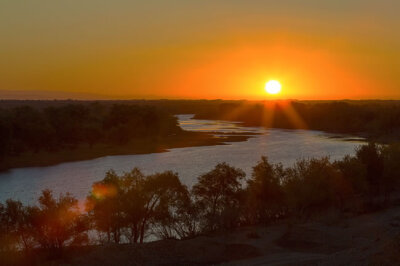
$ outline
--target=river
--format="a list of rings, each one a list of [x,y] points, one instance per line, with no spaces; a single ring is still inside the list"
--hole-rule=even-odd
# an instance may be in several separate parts
[[[130,170],[134,167],[138,167],[146,174],[167,170],[172,170],[178,173],[182,182],[189,186],[193,185],[199,175],[210,170],[219,162],[226,162],[236,167],[242,168],[249,177],[251,173],[251,168],[255,165],[262,155],[268,156],[271,162],[280,162],[287,166],[291,166],[297,159],[314,157],[329,156],[332,160],[339,159],[348,154],[353,154],[356,147],[364,142],[360,140],[338,138],[331,134],[318,131],[301,130],[266,129],[259,127],[244,127],[239,123],[226,121],[204,120],[192,119],[192,115],[178,115],[179,123],[184,130],[209,132],[240,133],[245,135],[251,133],[259,133],[246,141],[238,142],[230,142],[223,145],[179,148],[171,149],[167,152],[159,153],[115,156],[107,156],[96,159],[64,163],[52,166],[42,167],[16,168],[0,174],[0,203],[9,198],[20,200],[24,203],[34,203],[42,190],[46,188],[52,189],[55,195],[68,192],[79,199],[84,199],[88,193],[93,183],[102,179],[107,171],[112,168],[118,173]]]

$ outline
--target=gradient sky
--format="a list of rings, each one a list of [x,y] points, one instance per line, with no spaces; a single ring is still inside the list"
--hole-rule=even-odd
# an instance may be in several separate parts
[[[144,98],[269,99],[273,96],[265,95],[264,85],[270,78],[282,82],[282,94],[273,97],[303,99],[363,99],[367,98],[400,99],[400,0],[337,0],[333,1],[312,0],[246,1],[230,0],[205,0],[199,1],[179,0],[159,1],[115,0],[111,1],[99,0],[65,1],[43,0],[31,1],[1,0],[0,8],[0,98],[66,98],[89,99],[117,98],[121,99]]]

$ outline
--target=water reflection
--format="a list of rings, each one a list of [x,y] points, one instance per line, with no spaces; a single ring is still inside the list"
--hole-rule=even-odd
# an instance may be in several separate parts
[[[80,199],[85,198],[93,182],[101,180],[108,169],[113,168],[118,173],[128,171],[136,166],[142,169],[144,173],[150,174],[158,171],[173,170],[179,173],[182,182],[190,186],[196,181],[197,176],[211,169],[219,162],[225,161],[244,170],[247,174],[251,174],[251,168],[259,159],[263,155],[267,155],[272,162],[281,162],[285,165],[291,165],[297,159],[306,157],[316,157],[328,155],[333,159],[338,159],[347,154],[353,154],[356,146],[360,145],[361,141],[345,141],[339,138],[332,138],[333,135],[323,133],[318,131],[266,129],[257,127],[244,127],[239,123],[221,121],[199,120],[191,119],[192,115],[179,115],[179,120],[182,128],[186,130],[231,133],[260,133],[243,142],[235,142],[224,145],[180,148],[172,149],[168,152],[147,154],[115,156],[108,156],[96,159],[61,164],[53,166],[14,169],[0,174],[0,201],[10,198],[18,199],[26,203],[31,203],[36,200],[41,190],[45,188],[51,188],[55,194],[69,192]]]

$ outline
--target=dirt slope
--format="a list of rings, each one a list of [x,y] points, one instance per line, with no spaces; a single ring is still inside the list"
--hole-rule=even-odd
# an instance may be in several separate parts
[[[318,221],[299,223],[290,226],[286,223],[267,227],[254,227],[244,228],[232,233],[221,234],[214,236],[204,236],[184,241],[170,240],[160,241],[139,245],[130,245],[91,247],[86,250],[75,253],[70,261],[65,262],[66,265],[213,265],[217,264],[230,265],[385,265],[400,265],[400,207],[394,207],[383,211],[350,218],[339,218],[333,215],[321,217]]]

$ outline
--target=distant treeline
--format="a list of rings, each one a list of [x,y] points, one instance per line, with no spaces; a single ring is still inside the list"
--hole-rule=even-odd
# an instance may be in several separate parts
[[[69,194],[55,198],[49,190],[45,190],[40,197],[38,206],[25,206],[19,202],[11,199],[0,205],[0,250],[5,254],[11,250],[21,249],[32,255],[33,250],[47,251],[52,255],[59,255],[65,246],[78,246],[97,243],[142,243],[147,236],[154,235],[161,239],[174,238],[183,239],[222,230],[233,230],[240,226],[270,223],[288,217],[309,217],[330,210],[358,213],[380,208],[399,192],[400,168],[400,145],[380,146],[371,143],[357,148],[355,156],[347,156],[341,160],[332,162],[327,158],[300,160],[291,167],[286,168],[279,164],[271,164],[265,156],[254,166],[251,177],[247,178],[242,170],[223,163],[217,164],[214,169],[199,176],[196,184],[190,189],[181,183],[176,172],[168,171],[145,176],[137,167],[130,172],[119,175],[110,170],[102,181],[94,183],[85,204],[81,204]],[[89,242],[88,231],[97,232],[96,242]]]
[[[224,103],[220,103],[216,106],[196,113],[196,118],[203,119],[217,119],[241,121],[250,126],[263,126],[277,128],[295,129],[298,128],[328,131],[328,132],[354,134],[365,136],[380,141],[394,141],[400,139],[400,101],[312,101],[308,102],[290,101],[263,102],[262,103],[242,102]]]
[[[175,114],[195,114],[196,118],[209,119],[219,119],[237,121],[241,121],[250,126],[260,126],[292,129],[301,128],[326,131],[336,133],[344,133],[362,135],[378,141],[392,141],[400,139],[400,101],[366,100],[354,101],[350,100],[334,101],[247,101],[243,100],[237,101],[215,100],[163,100],[89,101],[58,100],[50,101],[36,101],[0,100],[0,114],[7,113],[19,108],[33,108],[37,113],[49,109],[57,109],[70,108],[67,106],[80,106],[91,110],[97,115],[97,110],[92,106],[102,106],[104,110],[109,110],[114,106],[134,106],[138,108],[162,110],[162,113]]]
[[[193,114],[216,108],[222,103],[242,103],[247,102],[243,100],[237,101],[239,100],[168,100],[164,99],[158,100],[143,100],[138,99],[136,100],[0,100],[0,108],[7,109],[23,106],[28,106],[39,109],[44,109],[48,107],[60,107],[68,105],[90,105],[95,103],[107,106],[116,105],[114,104],[123,105],[152,106],[173,114]]]
[[[154,106],[118,104],[111,104],[91,103],[89,104],[62,104],[54,106],[48,106],[41,108],[29,106],[18,106],[10,108],[0,109],[0,158],[8,155],[16,156],[24,152],[53,151],[75,148],[80,145],[92,145],[100,143],[109,143],[119,145],[123,145],[134,139],[158,137],[179,133],[181,130],[174,116]]]

